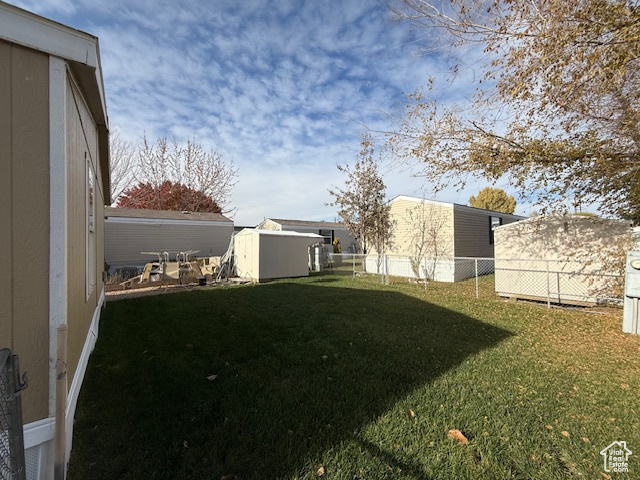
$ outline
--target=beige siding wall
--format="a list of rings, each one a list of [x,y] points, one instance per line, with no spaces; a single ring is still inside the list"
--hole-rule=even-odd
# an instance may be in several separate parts
[[[93,166],[94,178],[94,197],[96,205],[96,217],[103,216],[102,207],[105,195],[101,190],[101,183],[98,153],[97,129],[80,92],[76,87],[70,77],[67,87],[67,104],[66,108],[67,134],[68,202],[67,206],[68,224],[68,310],[67,314],[68,334],[68,370],[69,386],[74,376],[96,307],[97,307],[102,287],[103,256],[99,249],[102,224],[99,220],[95,221],[95,231],[96,247],[93,252],[95,265],[93,282],[95,286],[89,292],[87,287],[89,271],[87,265],[89,252],[88,248],[87,183],[89,163]]]
[[[154,256],[140,254],[144,251],[167,251],[171,252],[193,250],[198,250],[197,256],[215,256],[222,255],[227,251],[233,230],[233,223],[229,222],[224,224],[202,224],[156,223],[140,223],[124,222],[115,216],[105,221],[105,260],[110,267],[127,266],[139,266],[156,259]]]
[[[490,217],[498,217],[502,219],[502,226],[519,220],[519,217],[507,214],[494,212],[489,212],[464,206],[454,205],[455,253],[456,257],[494,257],[494,244],[490,243],[491,238],[490,233],[491,230],[490,223]]]
[[[8,347],[20,357],[21,370],[28,372],[29,384],[22,397],[24,423],[28,423],[48,416],[49,304],[48,300],[49,266],[49,137],[48,56],[4,42],[0,41],[0,173],[0,214],[3,226],[0,230],[0,244],[2,248],[0,261],[0,348]]]
[[[453,232],[453,207],[448,204],[442,204],[426,201],[417,201],[404,199],[400,197],[390,204],[390,216],[394,224],[391,242],[386,253],[396,255],[415,256],[421,247],[425,256],[451,257],[454,253]]]

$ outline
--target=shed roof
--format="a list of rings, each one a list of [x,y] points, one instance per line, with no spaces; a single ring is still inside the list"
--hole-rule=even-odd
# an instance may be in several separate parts
[[[204,212],[184,212],[163,210],[141,209],[105,207],[105,218],[113,217],[126,218],[156,219],[173,220],[202,221],[213,221],[232,222],[232,220],[221,214]]]
[[[346,228],[346,224],[339,222],[313,221],[300,220],[282,219],[268,218],[265,220],[270,220],[281,225],[294,226],[302,226],[326,228]]]
[[[273,230],[259,229],[249,228],[245,228],[245,229],[235,235],[240,235],[253,234],[267,236],[293,237],[310,238],[315,238],[322,239],[323,237],[317,234],[310,233],[306,233],[291,231]]]
[[[604,228],[613,225],[622,225],[630,227],[631,229],[632,223],[631,221],[616,219],[611,219],[575,214],[552,214],[548,215],[540,215],[527,218],[519,222],[502,225],[495,227],[496,230],[500,229],[500,230],[517,227],[522,228],[528,225],[533,225],[543,223],[549,223],[555,221],[570,221],[570,222],[587,224]]]

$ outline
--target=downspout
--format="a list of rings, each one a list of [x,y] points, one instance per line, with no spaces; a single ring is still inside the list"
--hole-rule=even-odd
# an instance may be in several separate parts
[[[66,467],[66,426],[67,392],[67,325],[64,324],[57,327],[57,352],[56,375],[55,427],[54,448],[54,480],[64,480]]]

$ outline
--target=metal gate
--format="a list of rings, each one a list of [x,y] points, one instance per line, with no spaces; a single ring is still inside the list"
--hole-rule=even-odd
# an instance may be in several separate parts
[[[12,355],[10,349],[0,349],[0,480],[24,480],[26,477],[21,402],[20,394],[27,385],[26,373],[22,379],[20,377],[18,355]]]

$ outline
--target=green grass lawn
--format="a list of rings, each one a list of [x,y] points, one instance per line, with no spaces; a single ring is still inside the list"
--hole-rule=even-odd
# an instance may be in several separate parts
[[[387,288],[380,285],[380,278],[320,276],[261,285],[211,289],[109,302],[102,317],[98,342],[90,362],[77,410],[69,479],[217,479],[235,474],[240,479],[313,479],[322,467],[326,478],[349,479],[605,478],[600,451],[615,440],[625,440],[632,451],[629,474],[611,474],[613,478],[640,478],[640,338],[621,333],[621,311],[590,313],[585,310],[560,310],[490,298],[475,299],[475,281],[452,285],[432,283],[426,288],[397,281]],[[466,446],[446,435],[450,429],[459,429],[470,440]]]

